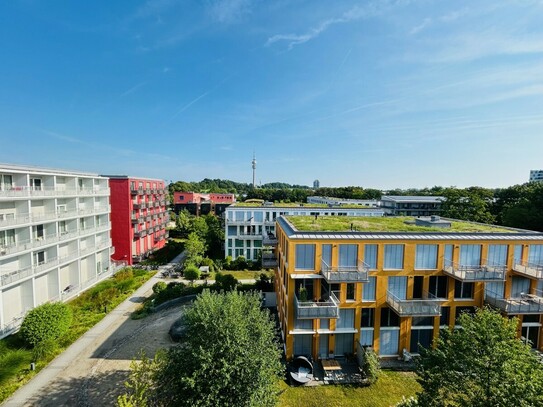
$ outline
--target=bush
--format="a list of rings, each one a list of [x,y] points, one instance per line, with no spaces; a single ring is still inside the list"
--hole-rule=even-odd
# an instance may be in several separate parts
[[[192,282],[191,283],[195,280],[199,279],[200,275],[200,271],[196,266],[192,265],[191,265],[187,267],[186,267],[183,274],[185,279],[186,279]]]
[[[21,336],[26,343],[34,347],[39,344],[51,340],[55,340],[68,331],[72,320],[72,311],[66,304],[59,302],[54,303],[47,303],[33,309],[27,314],[22,324],[20,331]]]
[[[155,294],[157,294],[163,291],[167,288],[167,284],[165,282],[161,281],[158,282],[154,284],[152,289]]]
[[[223,274],[219,272],[219,273],[216,274],[215,279],[216,280],[215,285],[218,290],[230,291],[235,290],[236,286],[238,285],[238,281],[233,275],[229,274]]]
[[[215,272],[216,270],[215,262],[211,259],[207,257],[205,258],[203,258],[200,264],[202,266],[209,266],[209,272]]]
[[[378,379],[381,373],[381,369],[380,365],[379,358],[375,352],[369,348],[364,349],[364,360],[363,371],[370,384],[375,383]]]
[[[52,339],[48,339],[35,345],[32,352],[34,362],[35,361],[45,360],[48,358],[55,355],[58,349],[58,345],[56,341]]]
[[[133,271],[131,267],[125,267],[119,271],[113,276],[116,282],[118,282],[131,279],[134,277]]]

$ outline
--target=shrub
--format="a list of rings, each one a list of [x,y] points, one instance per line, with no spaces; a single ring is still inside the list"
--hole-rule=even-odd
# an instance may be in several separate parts
[[[215,272],[216,270],[215,262],[211,259],[207,257],[205,258],[203,258],[201,262],[201,266],[209,266],[209,272]]]
[[[113,276],[116,282],[117,281],[118,282],[131,279],[134,277],[133,271],[131,267],[126,267],[119,271]]]
[[[227,274],[217,273],[215,277],[216,280],[215,284],[217,289],[227,291],[231,291],[235,289],[238,284],[238,280],[232,275],[231,274]]]
[[[364,360],[363,371],[366,377],[371,384],[375,383],[378,379],[381,373],[381,369],[380,365],[379,358],[375,352],[369,348],[364,349]]]
[[[200,277],[200,271],[196,266],[192,265],[186,267],[183,274],[185,279],[186,279],[192,282]]]
[[[57,340],[49,339],[35,345],[32,352],[33,358],[34,361],[44,360],[51,356],[55,355],[58,349],[58,345],[56,341]]]
[[[59,302],[54,303],[47,303],[33,309],[27,314],[21,326],[20,333],[24,341],[33,347],[49,340],[55,340],[68,331],[72,320],[72,311],[66,304]]]
[[[154,284],[152,289],[155,294],[157,294],[163,291],[167,288],[167,284],[165,282],[161,281],[158,282]]]

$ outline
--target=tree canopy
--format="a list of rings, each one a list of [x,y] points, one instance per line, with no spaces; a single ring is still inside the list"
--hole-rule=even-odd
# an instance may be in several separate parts
[[[465,406],[478,407],[539,406],[543,405],[543,365],[534,354],[530,347],[517,338],[518,318],[508,319],[489,309],[480,309],[474,315],[464,314],[459,319],[462,329],[442,330],[435,349],[423,350],[418,364],[417,371],[422,390],[418,395],[418,405],[430,407],[461,407]]]
[[[119,397],[119,405],[128,406],[152,405],[165,406],[275,406],[278,395],[278,383],[282,369],[280,358],[280,351],[273,322],[267,312],[260,309],[260,299],[256,293],[239,293],[235,291],[218,294],[205,291],[197,299],[184,316],[185,332],[181,344],[173,347],[157,356],[154,361],[146,361],[134,369],[127,386],[131,390],[130,394]]]

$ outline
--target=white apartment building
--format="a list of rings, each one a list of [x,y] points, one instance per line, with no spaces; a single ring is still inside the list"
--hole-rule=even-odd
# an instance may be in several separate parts
[[[108,179],[95,174],[0,164],[0,338],[8,335],[18,328],[26,312],[45,302],[64,301],[112,274],[113,270],[110,261],[112,250],[110,235],[110,212]]]
[[[530,172],[530,176],[529,181],[532,182],[543,182],[543,170],[531,170]]]
[[[274,267],[276,263],[275,257],[272,252],[277,243],[275,236],[275,226],[276,218],[282,215],[317,216],[365,216],[380,217],[384,216],[384,210],[380,208],[366,207],[330,207],[326,205],[296,204],[274,204],[270,203],[256,204],[237,203],[227,207],[224,215],[225,219],[225,256],[231,256],[233,260],[240,256],[252,261],[258,260],[262,252],[262,266],[267,267]]]

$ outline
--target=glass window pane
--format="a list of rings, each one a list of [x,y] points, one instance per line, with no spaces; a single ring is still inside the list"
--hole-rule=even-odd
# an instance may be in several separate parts
[[[377,269],[377,255],[378,245],[374,244],[366,244],[364,250],[364,262],[368,265],[370,269]]]
[[[438,245],[416,245],[416,250],[415,269],[437,269],[437,253]]]
[[[384,269],[403,269],[403,259],[404,245],[398,244],[392,244],[390,245],[385,245],[384,254],[385,255],[384,262]]]

